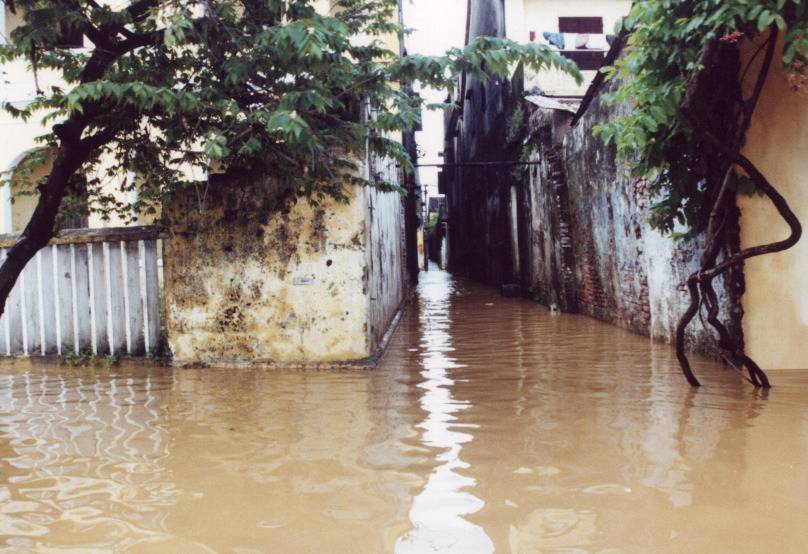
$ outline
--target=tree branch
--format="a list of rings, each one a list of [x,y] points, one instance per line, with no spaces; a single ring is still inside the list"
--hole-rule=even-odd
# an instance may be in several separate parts
[[[96,101],[88,103],[81,112],[75,112],[64,122],[53,126],[53,131],[60,143],[52,168],[44,185],[40,187],[40,194],[33,214],[17,242],[8,252],[6,259],[0,267],[0,315],[4,313],[6,301],[17,279],[27,263],[53,237],[59,209],[70,179],[96,149],[113,139],[117,129],[109,128],[88,137],[82,138],[84,132],[95,117],[113,109],[109,103]],[[95,49],[81,72],[80,83],[88,83],[101,78],[117,58],[137,48],[162,39],[162,30],[121,41],[114,50],[104,49]],[[154,5],[152,0],[139,3],[142,7]]]

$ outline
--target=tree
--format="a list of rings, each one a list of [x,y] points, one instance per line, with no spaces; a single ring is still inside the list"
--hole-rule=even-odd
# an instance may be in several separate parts
[[[619,155],[631,165],[635,177],[646,180],[653,204],[650,224],[681,239],[704,233],[706,242],[698,270],[686,280],[691,300],[675,331],[677,355],[685,375],[692,386],[700,386],[685,352],[685,329],[704,306],[708,321],[717,333],[719,346],[733,365],[747,368],[750,381],[757,387],[770,386],[765,374],[721,321],[713,280],[748,258],[791,248],[801,237],[802,226],[779,192],[741,151],[750,122],[776,54],[778,39],[782,39],[782,63],[796,85],[804,81],[808,67],[808,8],[803,0],[647,0],[635,2],[625,26],[629,35],[626,55],[607,71],[623,81],[608,101],[632,102],[633,112],[597,129],[603,139],[615,142]],[[790,235],[784,240],[735,252],[726,249],[725,225],[738,193],[757,193],[769,198],[790,228]],[[762,61],[751,94],[744,99],[739,83],[762,53]],[[739,44],[746,39],[757,48],[746,68],[740,65]]]
[[[53,165],[48,177],[38,184],[39,200],[31,219],[0,269],[0,312],[22,268],[55,235],[60,208],[89,204],[64,201],[78,196],[102,213],[150,210],[169,194],[196,184],[185,169],[215,163],[227,174],[258,172],[275,176],[273,184],[292,196],[344,198],[345,183],[394,188],[392,183],[365,182],[352,171],[367,149],[380,156],[391,157],[408,171],[412,161],[393,133],[410,129],[420,120],[420,98],[407,94],[403,85],[419,82],[432,87],[451,87],[460,72],[505,75],[520,60],[537,70],[551,65],[577,75],[577,67],[544,46],[484,37],[440,57],[400,56],[381,41],[382,36],[406,32],[396,21],[397,0],[335,0],[328,14],[317,13],[314,0],[136,0],[119,9],[89,0],[5,0],[7,7],[22,13],[25,22],[11,33],[10,42],[0,50],[2,60],[27,58],[34,72],[47,68],[58,71],[67,85],[42,91],[35,101],[24,109],[5,108],[23,120],[43,111],[52,127],[39,140],[53,152]],[[133,206],[103,193],[101,180],[131,171],[141,176]],[[87,49],[60,48],[65,33],[86,37]],[[121,190],[131,190],[135,185],[121,178]],[[367,119],[361,106],[367,106],[377,115]]]

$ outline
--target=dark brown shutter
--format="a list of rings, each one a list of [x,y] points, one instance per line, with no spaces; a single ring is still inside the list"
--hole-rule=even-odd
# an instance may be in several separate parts
[[[559,17],[559,32],[564,33],[603,34],[603,19],[600,17]]]
[[[567,50],[559,52],[565,57],[574,61],[578,66],[580,70],[596,70],[600,68],[605,58],[605,52],[593,50]]]

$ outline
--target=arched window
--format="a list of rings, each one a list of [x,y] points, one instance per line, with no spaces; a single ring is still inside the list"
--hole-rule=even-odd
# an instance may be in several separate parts
[[[38,185],[46,179],[52,166],[53,154],[49,148],[35,148],[22,153],[12,162],[3,177],[5,182],[0,200],[2,204],[2,231],[8,233],[20,233],[28,223],[38,201]],[[62,217],[59,221],[59,227],[64,229],[71,228],[82,228],[87,226],[87,216],[71,214],[71,217]],[[71,211],[86,212],[86,198],[73,198]],[[63,204],[72,203],[66,200]]]

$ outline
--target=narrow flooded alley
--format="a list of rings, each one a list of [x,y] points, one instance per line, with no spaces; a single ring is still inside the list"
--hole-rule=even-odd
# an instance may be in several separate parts
[[[774,387],[767,395],[746,384],[732,370],[698,359],[695,365],[706,386],[692,390],[682,378],[672,348],[583,317],[555,314],[528,300],[502,298],[496,291],[434,270],[421,275],[417,301],[410,304],[378,370],[364,371],[105,369],[4,365],[0,370],[0,550],[6,552],[298,552],[364,553],[389,552],[802,552],[808,506],[808,407],[804,401],[808,372],[772,372]]]

